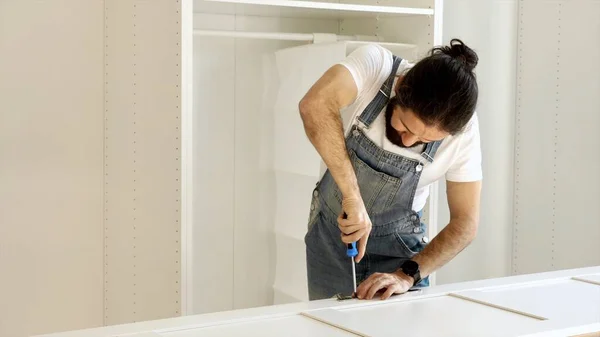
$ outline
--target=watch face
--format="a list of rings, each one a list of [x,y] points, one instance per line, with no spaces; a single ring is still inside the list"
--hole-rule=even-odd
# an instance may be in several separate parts
[[[406,274],[411,276],[415,274],[418,270],[418,268],[419,268],[417,263],[411,260],[407,260],[402,266],[402,269]]]

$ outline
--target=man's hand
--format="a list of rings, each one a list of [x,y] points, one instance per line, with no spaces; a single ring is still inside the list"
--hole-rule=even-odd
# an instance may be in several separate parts
[[[338,218],[339,227],[342,233],[341,238],[344,243],[350,243],[358,241],[358,254],[355,260],[358,264],[364,256],[370,232],[372,228],[372,224],[362,199],[359,197],[357,198],[344,198],[342,202],[342,213]]]
[[[374,273],[357,287],[357,297],[360,299],[365,299],[370,300],[378,293],[384,292],[380,297],[384,301],[394,294],[401,294],[407,292],[412,287],[413,279],[400,271],[393,273]]]

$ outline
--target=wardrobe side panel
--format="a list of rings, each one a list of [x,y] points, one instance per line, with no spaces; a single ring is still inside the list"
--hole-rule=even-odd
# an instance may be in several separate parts
[[[105,239],[104,294],[104,324],[116,324],[180,316],[181,279],[181,76],[181,1],[106,0],[105,8],[105,124],[104,235]]]

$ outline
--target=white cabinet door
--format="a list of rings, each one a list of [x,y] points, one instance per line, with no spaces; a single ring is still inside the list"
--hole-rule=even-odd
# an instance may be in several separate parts
[[[600,274],[592,274],[588,275],[585,275],[581,276],[573,277],[573,279],[590,283],[600,285]]]
[[[545,282],[538,282],[522,285],[465,291],[457,294],[463,297],[516,311],[541,317],[554,322],[567,322],[578,325],[583,324],[600,323],[600,285],[570,279]]]
[[[428,298],[402,301],[373,302],[372,306],[362,301],[359,305],[344,309],[328,309],[311,311],[304,314],[336,326],[342,327],[359,335],[372,337],[387,336],[455,336],[459,337],[476,336],[513,336],[526,331],[535,331],[543,321],[527,316],[447,295]]]
[[[279,337],[283,336],[290,337],[351,337],[356,335],[301,315],[293,315],[291,316],[278,317],[240,322],[217,324],[203,327],[182,329],[168,332],[158,332],[158,336],[163,337],[228,337],[233,336],[242,337]]]

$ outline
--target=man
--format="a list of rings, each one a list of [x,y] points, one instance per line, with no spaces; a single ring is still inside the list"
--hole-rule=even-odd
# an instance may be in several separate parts
[[[387,298],[394,294],[401,294],[413,287],[428,286],[428,276],[456,256],[475,238],[478,225],[482,173],[478,122],[475,111],[479,89],[473,71],[478,61],[477,53],[455,38],[450,45],[432,49],[428,56],[413,65],[375,44],[358,48],[342,62],[331,67],[309,90],[298,105],[307,136],[322,158],[327,168],[313,193],[308,229],[305,239],[310,300],[329,298],[339,293],[348,294],[353,292],[351,260],[345,254],[348,243],[357,242],[356,271],[358,288],[355,295],[360,299]],[[429,185],[442,177],[446,178],[450,223],[428,243],[425,224],[421,222],[422,211],[427,199]]]

